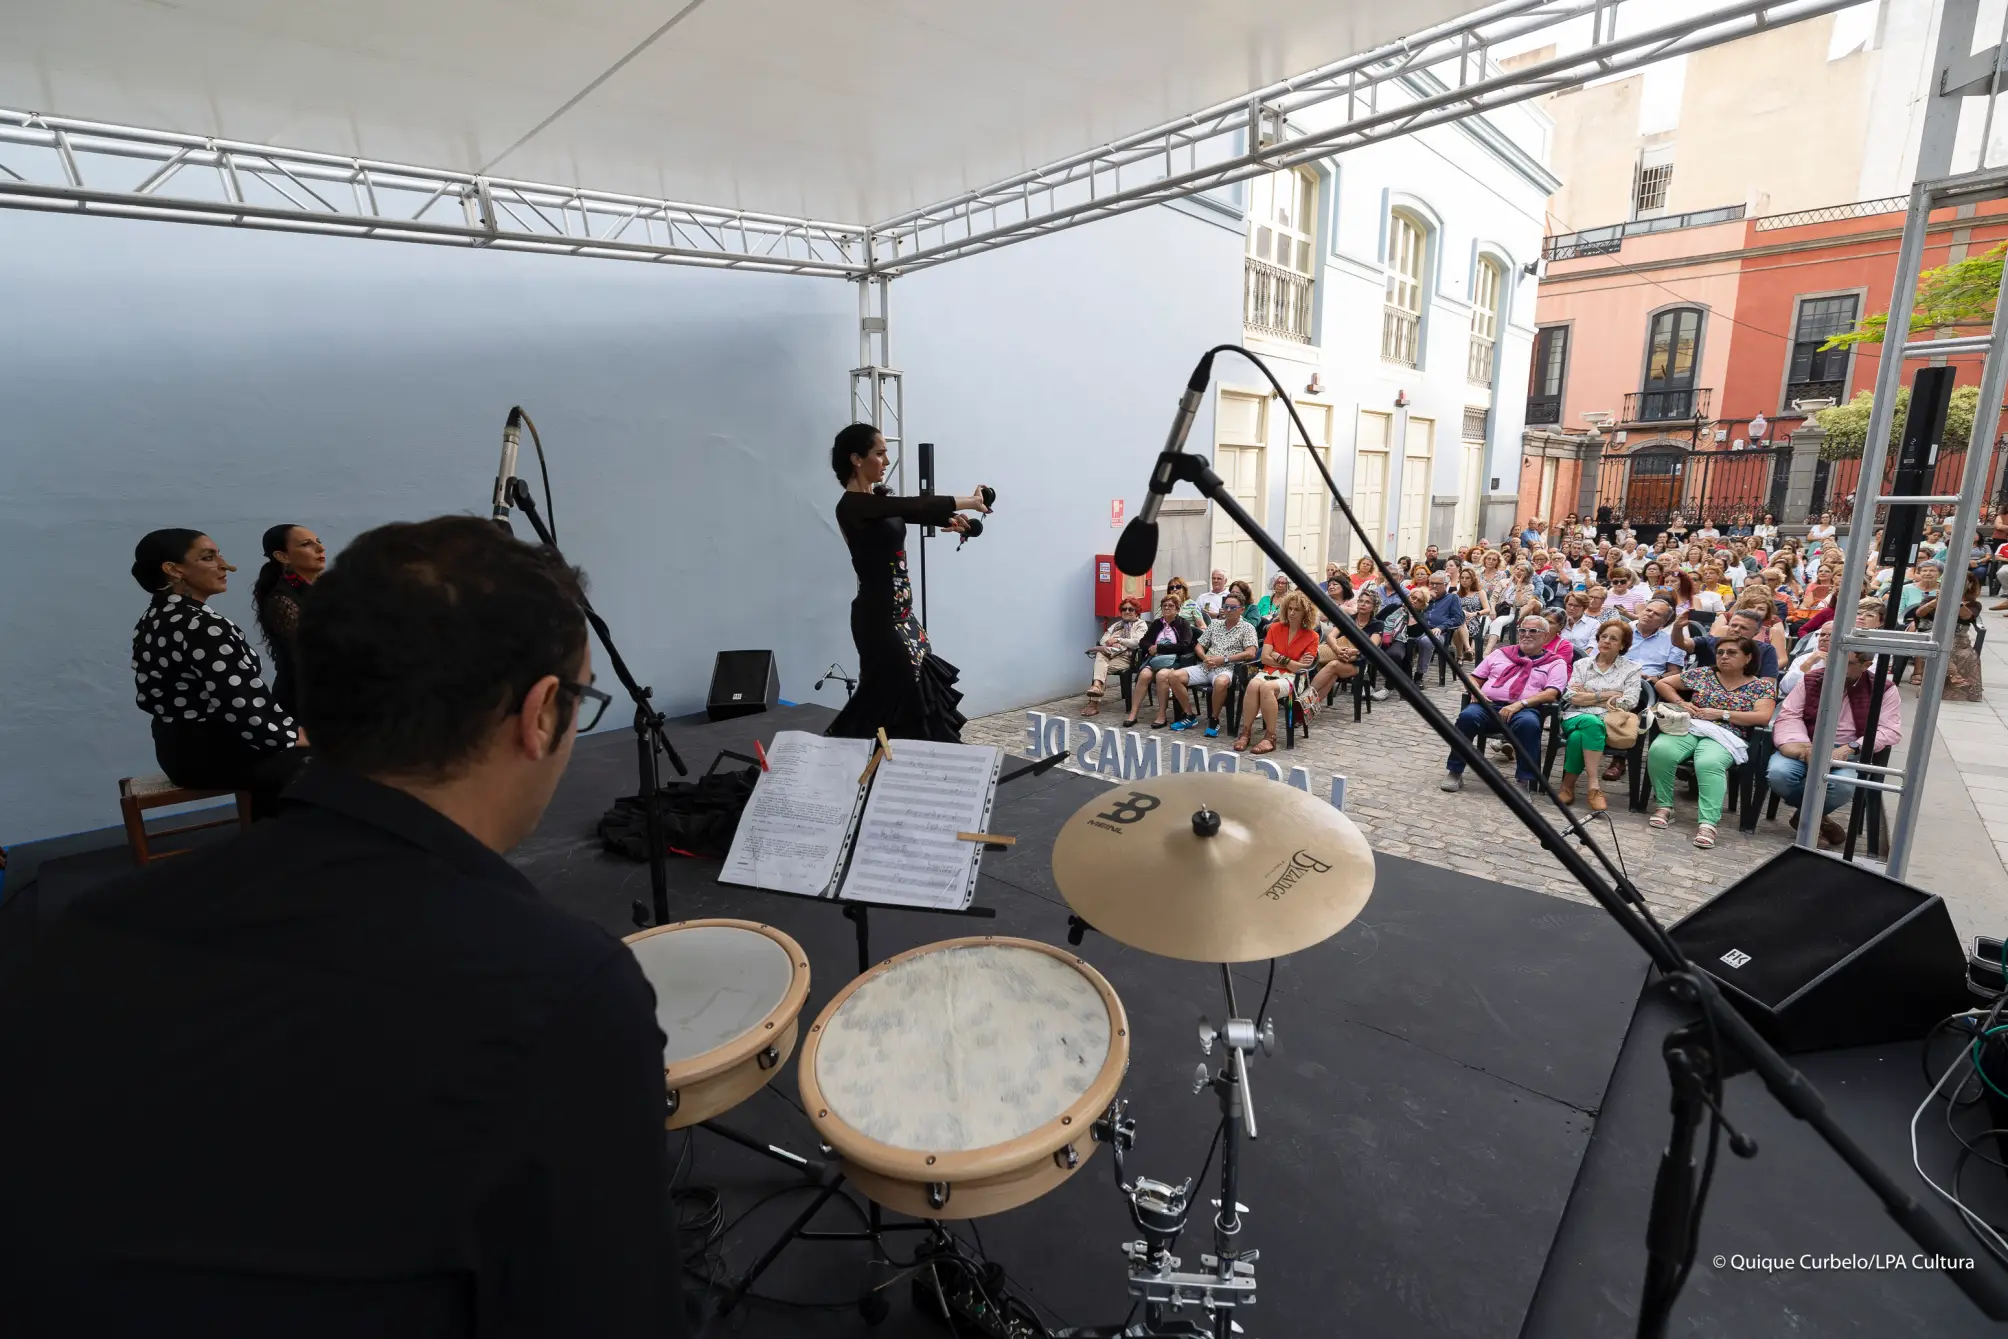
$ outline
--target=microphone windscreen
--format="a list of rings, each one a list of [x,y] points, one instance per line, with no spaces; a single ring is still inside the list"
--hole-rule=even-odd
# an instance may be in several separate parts
[[[971,516],[966,518],[966,537],[971,538],[980,536],[983,532],[983,522],[979,517]]]
[[[1116,545],[1114,555],[1116,565],[1125,575],[1140,577],[1149,572],[1154,563],[1158,546],[1158,523],[1133,519],[1126,526]]]
[[[883,483],[872,485],[872,493],[876,496],[888,496],[892,493],[889,486]]]

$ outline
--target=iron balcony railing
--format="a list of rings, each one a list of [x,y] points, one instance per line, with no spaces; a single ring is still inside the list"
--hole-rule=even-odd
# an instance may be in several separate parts
[[[1248,331],[1274,338],[1306,343],[1312,343],[1313,280],[1309,277],[1247,256],[1244,268],[1244,326]]]
[[[1546,237],[1543,242],[1543,256],[1551,262],[1613,253],[1620,250],[1625,237],[1718,224],[1745,218],[1746,206],[1733,205],[1637,219],[1627,222]]]
[[[1711,408],[1712,388],[1686,388],[1665,390],[1644,390],[1624,395],[1622,421],[1626,423],[1650,424],[1699,421],[1707,418]]]
[[[1539,426],[1556,425],[1561,422],[1562,397],[1558,395],[1544,396],[1528,396],[1524,421],[1527,426]]]

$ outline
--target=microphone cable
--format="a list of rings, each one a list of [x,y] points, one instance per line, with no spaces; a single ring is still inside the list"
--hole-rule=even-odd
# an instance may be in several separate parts
[[[547,526],[551,533],[553,545],[557,542],[558,531],[552,498],[552,493],[545,454],[537,428],[531,416],[519,406],[515,409],[529,430],[537,458],[544,491],[544,513]]]
[[[1390,590],[1402,592],[1405,601],[1406,590],[1358,521],[1345,496],[1313,442],[1293,400],[1264,359],[1241,345],[1225,344],[1207,351],[1206,360],[1221,352],[1235,352],[1251,362],[1271,384],[1337,506]],[[1526,760],[1541,792],[1561,815],[1567,830],[1603,867],[1619,894],[1632,903],[1641,920],[1661,942],[1671,948],[1671,941],[1626,871],[1614,863],[1589,833],[1581,820],[1557,799],[1549,786],[1538,755]],[[1481,704],[1494,731],[1513,745],[1517,758],[1521,757],[1520,746],[1490,701],[1455,656],[1441,632],[1418,621],[1419,626],[1474,704]],[[1558,700],[1556,710],[1565,705]]]

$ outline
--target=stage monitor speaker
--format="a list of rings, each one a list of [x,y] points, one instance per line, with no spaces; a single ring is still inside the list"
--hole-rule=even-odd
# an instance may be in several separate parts
[[[1725,994],[1772,1044],[1789,1053],[1921,1038],[1939,1020],[1972,1006],[1965,985],[1966,957],[1943,900],[1839,858],[1793,845],[1671,927],[1670,935],[1686,954],[1720,983]]]
[[[708,718],[715,721],[764,711],[779,701],[778,667],[772,650],[733,650],[717,652],[706,707]]]

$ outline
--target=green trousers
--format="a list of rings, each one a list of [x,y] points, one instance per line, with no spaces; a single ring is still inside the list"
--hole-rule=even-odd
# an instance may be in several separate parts
[[[1601,713],[1588,713],[1567,719],[1562,723],[1566,747],[1563,771],[1565,775],[1574,775],[1582,772],[1585,766],[1584,751],[1601,753],[1606,749],[1607,740],[1604,722]]]
[[[1658,735],[1648,750],[1648,770],[1657,807],[1670,808],[1674,803],[1675,771],[1680,762],[1692,759],[1698,785],[1699,822],[1712,825],[1719,824],[1726,794],[1728,773],[1734,764],[1733,756],[1722,745],[1711,739],[1693,733],[1680,735]]]

